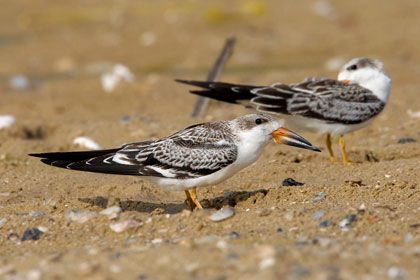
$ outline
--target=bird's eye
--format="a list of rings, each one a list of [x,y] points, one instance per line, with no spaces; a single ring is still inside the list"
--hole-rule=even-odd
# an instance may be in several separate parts
[[[346,69],[349,70],[357,70],[358,68],[359,67],[355,64],[354,64],[350,66]]]
[[[258,118],[258,119],[255,120],[255,123],[258,125],[262,123],[262,120]]]

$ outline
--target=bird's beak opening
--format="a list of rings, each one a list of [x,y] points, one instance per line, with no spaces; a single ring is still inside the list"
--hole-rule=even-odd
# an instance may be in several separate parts
[[[346,84],[350,84],[352,82],[349,80],[338,80],[341,82]]]
[[[312,144],[305,139],[299,135],[285,128],[280,127],[282,128],[279,128],[273,132],[271,134],[277,143],[282,144],[284,144],[301,148],[315,151],[320,152],[320,150],[312,145]]]

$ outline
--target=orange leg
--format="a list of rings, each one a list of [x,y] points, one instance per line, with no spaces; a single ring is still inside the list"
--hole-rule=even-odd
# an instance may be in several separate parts
[[[337,163],[337,161],[334,155],[332,148],[331,135],[329,134],[327,134],[326,144],[330,155],[330,159],[333,163]]]
[[[200,203],[197,197],[196,187],[194,187],[191,191],[191,198],[192,202],[196,205],[198,209],[203,209],[203,208]]]
[[[191,211],[195,208],[195,206],[192,200],[190,192],[187,190],[185,190],[185,193],[187,198],[186,200],[187,204]]]
[[[342,135],[339,139],[339,145],[340,145],[343,158],[343,164],[348,165],[355,165],[358,163],[350,162],[348,159],[348,158],[345,148],[345,141]]]

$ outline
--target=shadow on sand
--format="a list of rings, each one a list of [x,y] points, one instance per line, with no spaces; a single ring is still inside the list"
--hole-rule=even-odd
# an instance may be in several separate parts
[[[133,211],[150,213],[158,209],[162,209],[165,214],[175,214],[181,212],[185,209],[189,209],[186,203],[157,203],[131,200],[121,201],[117,199],[111,203],[107,198],[100,196],[92,198],[79,198],[79,201],[103,208],[104,209],[111,205],[119,205],[123,211]],[[210,199],[202,199],[200,202],[204,208],[214,208],[219,209],[225,206],[235,207],[240,202],[254,198],[255,201],[258,196],[264,196],[269,192],[265,188],[253,191],[230,191],[221,196]]]

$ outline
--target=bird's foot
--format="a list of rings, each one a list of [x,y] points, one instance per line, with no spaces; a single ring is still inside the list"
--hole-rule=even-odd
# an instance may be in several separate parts
[[[191,197],[191,195],[189,191],[187,190],[185,190],[186,198],[186,200],[185,201],[191,211],[193,211],[196,206],[195,205]]]
[[[361,163],[356,162],[352,162],[347,160],[343,160],[343,164],[346,165],[350,165],[355,166],[353,165],[358,165]]]
[[[335,164],[339,163],[335,157],[333,156],[331,156],[330,159],[332,163],[337,163]]]
[[[194,187],[191,192],[190,195],[191,193],[191,199],[192,201],[198,209],[203,209],[203,208],[199,201],[197,197],[196,187]]]
[[[192,211],[196,208],[200,209],[204,209],[198,200],[196,190],[196,188],[193,188],[191,191],[191,193],[189,190],[185,190],[186,197],[186,202],[191,211]]]

